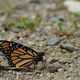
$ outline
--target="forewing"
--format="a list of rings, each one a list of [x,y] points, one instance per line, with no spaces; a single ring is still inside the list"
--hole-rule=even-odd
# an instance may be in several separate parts
[[[10,66],[15,67],[13,66],[18,67],[26,67],[32,64],[33,64],[35,56],[36,58],[38,54],[38,53],[30,48],[22,45],[18,43],[7,41],[2,41],[4,40],[0,41],[0,51],[4,54],[8,61]]]

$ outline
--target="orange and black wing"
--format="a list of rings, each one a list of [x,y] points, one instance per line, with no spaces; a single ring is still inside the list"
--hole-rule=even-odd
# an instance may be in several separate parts
[[[1,40],[0,43],[0,50],[4,55],[7,59],[10,66],[13,67],[18,67],[16,68],[21,67],[26,67],[32,64],[34,64],[34,58],[37,57],[38,53],[30,48],[22,45],[18,43],[7,41]]]

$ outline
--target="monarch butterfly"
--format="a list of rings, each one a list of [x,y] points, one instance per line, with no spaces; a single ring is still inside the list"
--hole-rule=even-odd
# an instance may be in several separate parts
[[[4,55],[7,59],[10,66],[10,67],[14,67],[18,68],[23,67],[27,67],[33,64],[37,64],[39,61],[43,61],[43,59],[44,53],[42,52],[39,53],[30,48],[18,43],[4,40],[0,40],[0,50]]]

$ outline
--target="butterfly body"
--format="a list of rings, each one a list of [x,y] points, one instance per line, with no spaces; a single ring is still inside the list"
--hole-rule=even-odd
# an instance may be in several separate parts
[[[43,61],[43,59],[44,53],[39,53],[30,48],[18,43],[12,42],[10,41],[0,40],[0,50],[4,55],[7,59],[10,66],[13,67],[18,67],[16,68],[23,67],[27,67],[33,64],[37,64],[39,61]]]

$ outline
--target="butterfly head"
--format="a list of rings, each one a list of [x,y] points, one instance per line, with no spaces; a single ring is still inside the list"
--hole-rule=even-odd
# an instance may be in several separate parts
[[[44,53],[42,52],[40,52],[36,58],[36,61],[43,61],[43,59]]]

